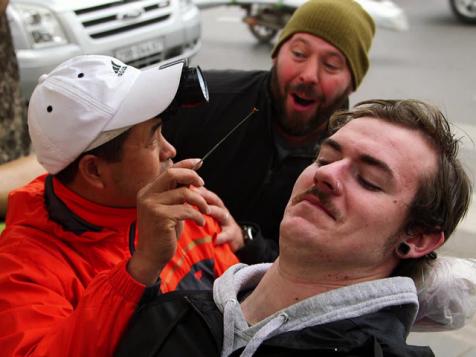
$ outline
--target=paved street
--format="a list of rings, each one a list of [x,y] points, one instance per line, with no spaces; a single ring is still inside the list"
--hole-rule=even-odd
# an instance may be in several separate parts
[[[371,68],[361,87],[351,98],[352,105],[363,99],[378,98],[416,98],[431,102],[442,108],[452,122],[462,142],[461,157],[472,176],[473,183],[476,175],[476,59],[476,26],[466,26],[458,22],[453,16],[446,0],[429,0],[425,1],[397,0],[396,2],[406,10],[410,23],[410,31],[401,33],[384,30],[378,31],[371,53]],[[203,46],[201,52],[191,61],[204,69],[219,68],[254,69],[267,69],[272,65],[269,55],[272,45],[259,45],[241,21],[243,13],[238,7],[221,7],[202,11],[203,27]],[[411,334],[410,341],[416,344],[431,345],[437,356],[452,357],[476,357],[476,318],[464,328],[455,332]],[[476,201],[473,195],[473,202],[469,213],[455,234],[441,252],[450,255],[476,258]]]

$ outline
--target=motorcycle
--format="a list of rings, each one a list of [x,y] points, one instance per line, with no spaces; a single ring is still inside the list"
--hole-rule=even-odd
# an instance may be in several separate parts
[[[451,8],[456,17],[463,22],[470,24],[476,24],[476,0],[449,0]]]
[[[253,36],[261,43],[269,43],[284,26],[297,8],[307,0],[193,0],[196,5],[201,9],[224,5],[233,6],[239,6],[245,10],[245,15],[242,20],[248,27]],[[406,15],[403,10],[392,1],[388,0],[355,0],[365,9],[374,20],[377,27],[398,31],[404,31],[408,30],[409,26]]]

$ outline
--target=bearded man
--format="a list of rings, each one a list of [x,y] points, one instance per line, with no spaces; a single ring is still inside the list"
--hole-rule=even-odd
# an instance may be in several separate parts
[[[218,194],[231,214],[220,222],[226,234],[221,235],[222,242],[228,240],[241,261],[248,263],[266,262],[273,261],[278,255],[279,224],[294,183],[302,170],[313,162],[318,145],[326,135],[328,119],[335,110],[348,107],[348,96],[358,88],[369,66],[368,55],[375,29],[372,18],[353,0],[312,0],[299,7],[283,30],[272,53],[273,65],[270,71],[213,71],[205,72],[210,92],[210,103],[202,108],[179,110],[178,117],[164,125],[164,133],[177,148],[179,160],[189,157],[201,157],[248,113],[254,106],[259,110],[230,137],[219,150],[209,157],[199,172],[206,182],[209,189]]]

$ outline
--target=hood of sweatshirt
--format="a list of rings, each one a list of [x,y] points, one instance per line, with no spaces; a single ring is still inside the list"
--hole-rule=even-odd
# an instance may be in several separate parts
[[[409,332],[414,321],[418,308],[418,299],[416,289],[412,279],[404,277],[394,277],[356,284],[340,288],[316,295],[301,301],[275,313],[263,320],[251,326],[246,322],[237,297],[240,292],[251,290],[255,287],[269,268],[271,263],[253,265],[237,264],[229,269],[215,282],[213,293],[215,303],[223,314],[224,332],[222,356],[228,356],[234,351],[246,345],[241,356],[251,356],[265,340],[282,333],[300,330],[308,327],[360,316],[395,306],[394,312]]]

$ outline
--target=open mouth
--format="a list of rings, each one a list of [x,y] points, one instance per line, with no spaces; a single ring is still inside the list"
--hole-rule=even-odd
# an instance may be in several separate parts
[[[308,106],[314,104],[315,102],[315,100],[311,99],[306,99],[299,96],[295,94],[292,94],[292,96],[295,102],[300,105],[304,106]]]

